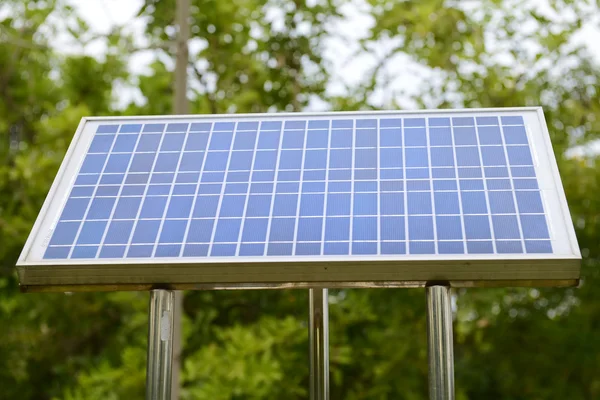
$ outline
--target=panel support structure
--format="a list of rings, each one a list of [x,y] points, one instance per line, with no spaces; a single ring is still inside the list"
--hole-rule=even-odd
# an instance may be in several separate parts
[[[310,400],[329,400],[329,334],[328,311],[328,289],[309,289],[309,303],[310,311],[309,315],[310,355]]]
[[[429,388],[430,400],[454,400],[454,366],[452,320],[451,299],[450,286],[434,285],[426,288],[427,302],[427,311],[428,315],[427,322],[428,349],[429,369]]]
[[[166,400],[171,399],[171,387],[173,356],[173,332],[174,291],[166,290],[152,290],[150,294],[149,317],[148,352],[147,361],[146,400]]]

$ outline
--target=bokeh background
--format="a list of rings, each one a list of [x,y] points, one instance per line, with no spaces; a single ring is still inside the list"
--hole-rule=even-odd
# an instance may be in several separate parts
[[[600,387],[600,43],[600,2],[591,0],[453,0],[192,0],[188,96],[192,113],[490,107],[543,105],[584,260],[580,288],[563,289],[473,289],[456,291],[455,335],[456,399],[600,399]],[[172,113],[175,25],[174,0],[1,0],[0,5],[0,315],[0,399],[131,400],[144,399],[148,293],[20,294],[14,266],[78,123],[82,116],[165,114]],[[307,399],[308,379],[307,290],[185,292],[180,399]],[[331,399],[427,399],[426,311],[424,290],[372,290],[338,290],[330,291]]]

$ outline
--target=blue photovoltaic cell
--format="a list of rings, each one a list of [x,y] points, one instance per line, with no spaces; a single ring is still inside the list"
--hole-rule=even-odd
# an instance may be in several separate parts
[[[351,118],[347,116],[270,118],[248,117],[227,121],[198,121],[163,123],[105,123],[97,127],[49,242],[44,259],[86,259],[101,258],[274,256],[552,253],[552,244],[525,123],[521,116],[478,115],[480,116],[434,117],[371,116]]]

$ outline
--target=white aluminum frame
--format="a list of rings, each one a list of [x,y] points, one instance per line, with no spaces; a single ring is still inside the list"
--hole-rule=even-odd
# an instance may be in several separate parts
[[[535,286],[536,281],[541,284],[572,285],[579,279],[581,256],[545,120],[542,107],[442,110],[291,113],[206,115],[110,117],[90,117],[82,119],[19,259],[17,267],[22,285],[31,290],[71,287],[82,290],[91,287],[110,290],[116,286],[159,285],[174,287],[193,285],[223,287],[262,287],[276,285],[320,286],[325,282],[339,286],[362,286],[368,282],[374,282],[374,286],[381,286],[383,282],[411,282],[415,286],[434,281],[450,282],[454,286],[484,286],[501,282],[511,285]],[[237,120],[324,119],[347,116],[354,119],[391,116],[431,116],[432,113],[439,117],[500,115],[505,116],[518,115],[523,116],[531,149],[554,252],[549,254],[416,255],[245,257],[130,258],[83,260],[44,260],[43,255],[98,124],[110,122],[153,122],[157,123]]]

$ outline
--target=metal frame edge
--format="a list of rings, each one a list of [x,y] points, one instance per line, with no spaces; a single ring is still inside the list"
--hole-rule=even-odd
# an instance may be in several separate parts
[[[458,113],[487,112],[499,112],[536,111],[540,109],[540,106],[527,106],[523,107],[498,107],[454,109],[430,109],[408,110],[370,110],[348,111],[325,111],[303,112],[283,112],[261,113],[238,113],[216,114],[192,114],[170,115],[162,115],[158,116],[154,115],[120,116],[108,116],[86,117],[86,121],[108,121],[114,119],[129,121],[144,119],[156,120],[161,119],[189,119],[193,118],[206,119],[252,118],[269,117],[295,117],[302,116],[313,117],[334,115],[382,115],[394,113],[411,115],[409,114],[434,113],[432,114],[453,112]]]
[[[75,132],[54,179],[36,219],[29,234],[24,246],[20,254],[16,266],[24,265],[27,257],[43,221],[47,216],[47,211],[67,168],[68,162],[72,157],[78,142],[81,138],[84,126],[89,119],[89,117],[82,117]]]
[[[544,132],[544,142],[546,149],[547,157],[550,161],[554,181],[557,193],[561,203],[561,209],[563,216],[563,222],[568,233],[571,247],[573,255],[581,259],[581,254],[569,207],[559,170],[558,165],[552,144],[548,127],[545,118],[543,109],[541,106],[536,108],[540,126]]]

